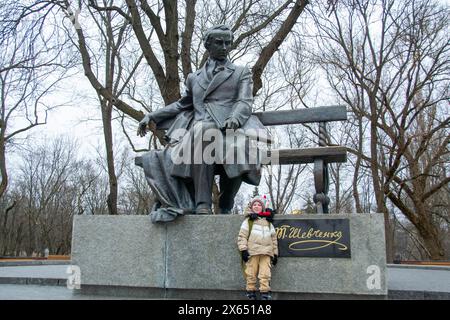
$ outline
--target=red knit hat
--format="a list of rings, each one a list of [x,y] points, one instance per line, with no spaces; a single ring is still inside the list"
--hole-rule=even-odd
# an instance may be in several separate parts
[[[264,199],[258,196],[254,197],[251,201],[249,206],[251,210],[252,209],[253,205],[255,202],[259,202],[261,205],[263,210],[265,210],[265,203]]]
[[[270,207],[270,205],[269,201],[265,195],[262,196],[258,196],[253,198],[250,203],[250,209],[252,209],[253,205],[255,202],[259,202],[262,206],[262,211],[257,215],[263,217],[267,217],[271,215],[272,214],[268,211],[265,210]]]

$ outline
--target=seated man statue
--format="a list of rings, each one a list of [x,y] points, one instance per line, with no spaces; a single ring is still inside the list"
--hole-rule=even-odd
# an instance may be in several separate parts
[[[212,190],[215,174],[220,175],[218,205],[220,214],[229,214],[234,205],[234,199],[243,181],[253,185],[259,185],[261,174],[261,164],[259,158],[251,164],[249,160],[249,137],[245,132],[268,132],[257,117],[251,115],[253,102],[252,83],[252,74],[247,67],[234,65],[228,58],[233,41],[233,32],[223,24],[208,30],[203,39],[205,47],[209,54],[209,58],[201,69],[189,74],[185,82],[186,92],[178,101],[147,114],[139,124],[138,135],[142,137],[146,134],[150,120],[157,126],[168,119],[174,119],[166,133],[167,144],[164,150],[152,150],[142,157],[142,164],[149,184],[156,196],[158,204],[153,210],[153,221],[171,221],[178,215],[187,213],[204,214],[211,214],[212,198]],[[196,161],[195,157],[202,155],[208,146],[205,136],[211,129],[215,134],[214,142],[219,144],[214,153],[214,161]],[[240,131],[246,138],[237,143],[228,137],[228,133]],[[243,153],[244,157],[232,157],[234,161],[226,161],[225,155],[230,154],[230,150],[236,154]],[[192,154],[180,162],[176,157],[182,150]]]

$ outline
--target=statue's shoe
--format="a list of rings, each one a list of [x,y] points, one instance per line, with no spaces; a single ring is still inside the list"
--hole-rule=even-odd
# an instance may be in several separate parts
[[[212,210],[209,208],[200,208],[196,209],[196,214],[201,215],[205,215],[212,214]]]
[[[196,214],[204,215],[207,214],[212,214],[211,206],[210,206],[202,203],[198,205],[195,211]]]
[[[231,209],[225,209],[219,208],[219,214],[231,214]]]

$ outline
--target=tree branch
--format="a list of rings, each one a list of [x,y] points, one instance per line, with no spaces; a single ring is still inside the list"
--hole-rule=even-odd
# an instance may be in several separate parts
[[[422,202],[423,202],[446,185],[450,183],[450,177],[446,177],[440,182],[433,185],[421,198]]]
[[[196,0],[186,0],[185,23],[185,28],[182,34],[181,53],[181,58],[183,74],[185,79],[187,79],[187,75],[192,72],[191,59],[190,54],[190,50],[192,43],[192,37],[194,29],[194,22],[196,14],[195,10]]]
[[[256,94],[262,86],[262,81],[261,77],[264,70],[267,64],[273,55],[279,48],[289,33],[292,29],[301,13],[305,10],[304,9],[309,2],[308,0],[297,0],[294,5],[290,13],[277,32],[274,37],[262,50],[260,55],[258,59],[253,67],[253,80],[254,84],[253,91],[253,95],[257,95]]]

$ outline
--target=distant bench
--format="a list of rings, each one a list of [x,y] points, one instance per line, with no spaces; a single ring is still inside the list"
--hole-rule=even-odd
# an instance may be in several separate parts
[[[333,121],[343,121],[347,120],[346,106],[325,106],[305,109],[260,112],[252,113],[266,126],[289,125],[296,124],[319,123],[318,138],[318,147],[297,149],[281,149],[277,150],[279,157],[278,164],[301,164],[314,163],[314,177],[316,193],[313,199],[317,207],[317,213],[329,213],[328,207],[329,201],[329,197],[327,196],[329,184],[328,171],[328,163],[343,163],[347,161],[347,152],[345,147],[341,146],[327,146],[327,136],[326,123]],[[163,130],[168,129],[173,121],[172,118],[161,123],[157,128]],[[135,158],[135,165],[142,166],[142,158],[139,156]]]

